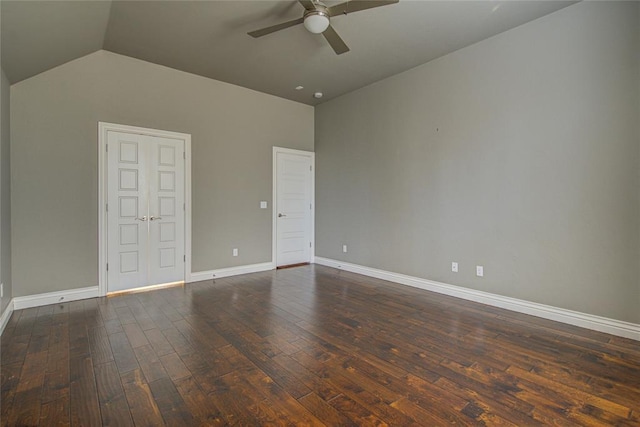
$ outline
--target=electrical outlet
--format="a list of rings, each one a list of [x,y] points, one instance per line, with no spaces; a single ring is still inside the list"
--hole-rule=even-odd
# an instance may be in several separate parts
[[[260,208],[263,209],[267,209],[267,201],[261,201],[260,204]]]
[[[348,245],[344,244],[343,243],[342,248],[343,253],[347,253],[347,246]]]
[[[484,274],[483,270],[483,266],[476,266],[476,275],[479,277],[483,277]]]
[[[236,248],[234,248],[232,252],[233,256],[236,257],[238,256],[238,249]]]
[[[458,270],[458,263],[456,262],[452,262],[451,266],[451,270],[452,272],[456,272],[457,274]]]

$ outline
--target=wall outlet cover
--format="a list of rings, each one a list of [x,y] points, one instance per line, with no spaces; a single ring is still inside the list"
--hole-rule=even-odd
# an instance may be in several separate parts
[[[476,266],[476,275],[479,277],[483,277],[484,273],[483,268],[483,266]]]
[[[452,262],[451,266],[451,270],[452,272],[456,272],[456,274],[459,270],[458,269],[458,263],[456,262]]]

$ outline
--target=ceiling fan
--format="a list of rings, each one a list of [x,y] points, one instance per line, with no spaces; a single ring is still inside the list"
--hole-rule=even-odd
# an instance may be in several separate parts
[[[400,0],[355,0],[349,1],[328,7],[318,0],[297,0],[305,9],[303,16],[300,18],[247,33],[252,37],[257,38],[303,23],[306,29],[312,33],[318,34],[322,33],[337,55],[350,51],[348,47],[330,24],[330,18],[340,15],[351,13],[386,5],[397,3]]]

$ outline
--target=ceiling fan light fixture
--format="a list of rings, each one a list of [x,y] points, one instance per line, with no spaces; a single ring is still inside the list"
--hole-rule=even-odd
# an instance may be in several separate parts
[[[325,31],[328,27],[330,23],[329,16],[324,10],[316,10],[311,11],[307,12],[304,16],[304,25],[306,29],[310,32],[315,34],[319,34]]]

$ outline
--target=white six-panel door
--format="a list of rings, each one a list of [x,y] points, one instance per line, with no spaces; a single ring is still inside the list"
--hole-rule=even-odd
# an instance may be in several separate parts
[[[312,153],[296,153],[292,150],[285,150],[275,151],[276,182],[275,186],[276,238],[276,265],[281,266],[311,262],[312,242],[312,209],[313,175],[312,168],[313,160]]]
[[[183,140],[112,131],[107,131],[107,282],[108,292],[120,291],[139,287],[183,281],[185,276],[184,189],[185,169]]]
[[[149,144],[149,228],[149,284],[153,285],[184,280],[184,213],[184,141],[167,138],[160,138],[154,137]]]

